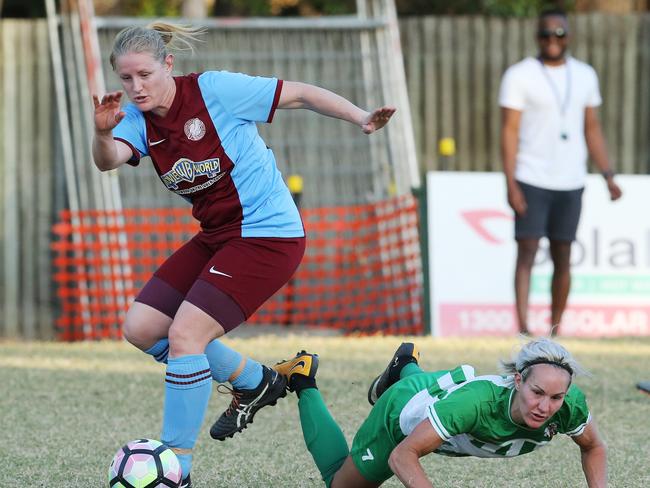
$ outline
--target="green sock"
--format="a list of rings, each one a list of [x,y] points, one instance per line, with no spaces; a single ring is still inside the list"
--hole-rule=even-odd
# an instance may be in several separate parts
[[[298,404],[301,425],[305,442],[328,488],[331,484],[333,477],[343,464],[349,453],[349,449],[342,431],[329,412],[319,390],[315,388],[307,388],[300,392]]]
[[[417,363],[413,362],[407,364],[401,369],[400,374],[400,379],[402,379],[408,376],[415,374],[422,373],[423,371],[419,366]]]

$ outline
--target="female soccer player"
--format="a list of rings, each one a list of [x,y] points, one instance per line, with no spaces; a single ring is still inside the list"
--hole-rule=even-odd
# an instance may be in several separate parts
[[[169,49],[191,46],[200,30],[156,22],[145,28],[136,26],[122,30],[116,37],[109,61],[131,103],[120,108],[121,92],[106,93],[101,100],[95,95],[93,155],[96,166],[104,172],[128,164],[136,167],[143,156],[149,155],[164,186],[192,203],[192,214],[201,224],[201,231],[166,260],[140,292],[125,318],[124,333],[127,340],[159,361],[167,363],[162,441],[178,453],[186,480],[184,486],[189,486],[191,455],[212,388],[212,380],[232,383],[233,401],[211,428],[211,436],[222,441],[245,428],[258,409],[286,395],[285,379],[272,370],[226,346],[216,339],[239,325],[290,279],[304,254],[305,236],[299,213],[276,166],[274,155],[257,133],[256,122],[271,122],[276,109],[304,108],[358,125],[367,135],[385,126],[396,109],[385,105],[369,113],[330,91],[303,83],[218,71],[172,77],[174,58]]]
[[[406,487],[432,487],[418,459],[432,452],[445,455],[505,458],[529,453],[549,443],[556,434],[568,434],[580,448],[582,466],[589,487],[606,487],[606,447],[600,438],[582,392],[571,381],[582,370],[566,349],[549,339],[538,339],[526,344],[512,361],[502,363],[505,375],[475,376],[472,366],[463,365],[451,370],[423,372],[418,365],[419,354],[414,344],[404,343],[398,348],[385,371],[373,381],[367,396],[373,408],[355,436],[350,452],[341,430],[331,416],[316,386],[317,355],[301,351],[295,358],[277,364],[274,368],[288,379],[288,388],[299,396],[298,405],[304,439],[328,488],[375,488],[395,474]]]

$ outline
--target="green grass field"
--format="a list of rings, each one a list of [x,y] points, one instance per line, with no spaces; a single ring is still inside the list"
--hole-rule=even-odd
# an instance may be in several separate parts
[[[2,435],[0,445],[0,486],[76,488],[106,487],[106,473],[113,454],[126,441],[140,437],[159,438],[162,413],[164,367],[125,343],[83,343],[77,344],[0,342],[0,422]],[[650,380],[650,339],[618,340],[563,340],[563,344],[594,374],[576,381],[586,393],[592,412],[609,447],[610,487],[650,487],[650,396],[639,393],[633,386],[640,379]],[[195,450],[193,480],[196,487],[315,487],[324,486],[302,439],[294,394],[290,394],[275,406],[260,410],[253,425],[227,442],[213,441],[207,433],[212,422],[229,403],[229,397],[214,390],[207,418]],[[370,409],[365,397],[370,380],[382,370],[402,338],[357,338],[267,335],[226,340],[231,346],[268,364],[290,356],[302,348],[319,353],[321,360],[318,376],[320,389],[349,441]],[[458,459],[429,455],[422,462],[435,487],[569,487],[586,486],[581,472],[578,447],[569,439],[561,435],[546,449],[510,460]],[[467,362],[475,366],[478,374],[496,373],[497,358],[509,356],[518,340],[414,338],[421,348],[423,369],[436,370]],[[383,486],[402,486],[394,478]]]

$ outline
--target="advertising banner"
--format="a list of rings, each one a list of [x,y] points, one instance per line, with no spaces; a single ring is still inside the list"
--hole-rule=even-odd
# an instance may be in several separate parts
[[[500,173],[430,172],[427,176],[431,323],[433,335],[441,336],[514,335],[518,330],[514,305],[514,268],[516,256],[513,213],[507,203],[504,175]],[[623,191],[623,198],[612,203],[601,175],[590,175],[587,181],[577,239],[572,248],[572,285],[567,308],[560,329],[560,335],[589,337],[650,336],[650,213],[647,209],[650,198],[650,176],[620,175],[615,178]],[[550,326],[550,289],[552,269],[547,240],[542,239],[533,270],[529,301],[529,330],[536,335],[548,334]]]

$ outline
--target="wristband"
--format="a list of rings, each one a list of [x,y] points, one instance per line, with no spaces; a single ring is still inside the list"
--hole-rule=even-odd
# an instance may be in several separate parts
[[[605,180],[609,179],[609,178],[614,176],[614,172],[610,169],[608,170],[602,171],[601,174]]]

